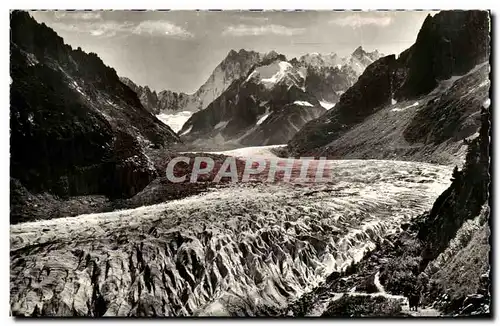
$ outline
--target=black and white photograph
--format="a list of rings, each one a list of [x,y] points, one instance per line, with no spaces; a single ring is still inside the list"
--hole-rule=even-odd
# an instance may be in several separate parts
[[[9,11],[9,145],[9,263],[9,313],[12,318],[67,317],[124,317],[163,318],[252,317],[337,319],[370,318],[492,318],[492,195],[492,13],[487,10],[21,10]]]

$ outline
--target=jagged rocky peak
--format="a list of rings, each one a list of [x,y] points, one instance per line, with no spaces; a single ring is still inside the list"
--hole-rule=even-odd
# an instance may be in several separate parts
[[[401,99],[424,94],[436,87],[439,80],[445,80],[455,75],[462,75],[476,66],[488,59],[490,50],[489,41],[490,20],[488,11],[442,11],[433,16],[428,15],[419,32],[415,44],[401,55],[400,59],[407,69],[405,81],[401,88],[395,96]]]
[[[240,65],[246,61],[252,62],[260,60],[262,54],[255,51],[241,49],[237,51],[233,49],[229,51],[228,55],[224,58],[219,66],[223,66],[226,68],[233,68],[232,66],[236,65]]]
[[[149,87],[149,86],[146,85],[144,88],[146,93],[151,94],[155,94],[156,96],[156,91],[153,90],[152,92],[150,88]]]
[[[348,65],[355,70],[358,75],[361,75],[368,65],[372,64],[375,61],[379,59],[382,55],[376,50],[372,52],[368,52],[364,50],[362,46],[357,47],[349,57],[344,59],[344,66]]]
[[[373,60],[378,60],[379,58],[384,56],[384,54],[380,52],[376,49],[374,51],[367,53],[370,57],[371,56]]]
[[[156,114],[177,112],[181,111],[185,111],[187,104],[190,100],[191,96],[185,93],[180,92],[176,92],[165,90],[158,93],[158,101]]]
[[[362,44],[355,49],[351,55],[360,58],[366,56],[367,56],[375,60],[383,56],[376,48],[373,52],[368,52],[363,48]]]
[[[136,84],[128,78],[124,77],[120,77],[121,81],[135,92],[139,98],[143,106],[150,112],[155,115],[157,115],[163,112],[173,112],[181,110],[185,107],[189,99],[189,95],[181,92],[179,93],[168,90],[164,90],[157,93],[154,89],[153,91],[147,86],[142,86]]]
[[[372,64],[381,54],[377,51],[370,53],[364,51],[362,47],[358,47],[353,53],[346,57],[341,58],[336,53],[332,52],[328,54],[313,53],[309,53],[300,57],[299,60],[295,59],[290,62],[295,66],[302,66],[306,68],[306,89],[313,94],[322,102],[325,108],[330,108],[339,100],[341,95],[350,87],[353,85],[369,64]]]
[[[306,65],[317,67],[327,66],[328,67],[336,67],[341,63],[340,59],[336,53],[322,54],[315,52],[309,53],[302,56],[298,59],[299,62]]]
[[[194,112],[205,109],[208,105],[227,89],[232,82],[237,79],[247,75],[253,66],[262,60],[265,55],[254,51],[242,49],[238,51],[232,49],[214,70],[205,83],[193,94],[188,94],[180,92],[175,92],[168,90],[164,90],[157,93],[150,90],[148,86],[138,86],[128,79],[122,77],[122,81],[134,90],[138,95],[144,106],[151,112],[155,114],[183,111],[190,111]]]
[[[341,58],[334,52],[323,54],[315,52],[306,54],[300,57],[298,60],[301,64],[311,67],[319,68],[328,67],[335,67],[340,68],[348,65],[350,66],[357,65],[360,67],[354,67],[358,74],[361,74],[366,67],[367,66],[383,56],[377,49],[372,52],[368,52],[364,50],[362,46],[358,46],[350,55]]]
[[[353,51],[352,55],[355,56],[361,57],[362,56],[367,54],[367,53],[363,48],[361,45],[359,46]]]
[[[241,49],[237,51],[233,49],[231,49],[223,60],[224,61],[229,61],[234,60],[239,57],[243,57],[248,56],[254,54],[258,54],[257,52],[253,51],[248,51],[244,49]]]
[[[208,111],[193,115],[181,129],[180,134],[190,142],[201,141],[220,133],[226,141],[237,139],[241,144],[256,145],[275,144],[286,141],[306,122],[317,117],[336,103],[340,97],[357,79],[361,73],[372,61],[370,56],[363,51],[360,55],[360,59],[350,57],[341,67],[341,61],[335,53],[326,54],[312,53],[288,61],[286,56],[273,50],[260,56],[258,61],[249,69],[248,74],[238,79],[234,79],[231,85],[207,107]],[[294,127],[290,125],[287,116],[295,118]],[[239,57],[239,52],[232,51],[229,56],[234,58]],[[222,73],[215,69],[213,76]],[[249,122],[243,122],[243,117],[249,119]]]
[[[238,56],[242,56],[251,54],[255,53],[259,53],[258,52],[251,50],[247,50],[243,48],[242,48],[238,50],[232,49],[229,51],[226,57],[227,58]]]

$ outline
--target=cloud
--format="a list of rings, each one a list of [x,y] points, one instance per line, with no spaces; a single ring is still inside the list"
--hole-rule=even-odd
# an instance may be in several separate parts
[[[54,16],[56,20],[68,20],[66,19],[75,20],[100,20],[101,18],[101,11],[54,11]]]
[[[58,21],[51,24],[51,26],[56,30],[89,34],[96,37],[111,37],[120,34],[126,35],[127,34],[158,36],[174,37],[183,38],[190,38],[194,36],[193,34],[181,27],[167,21],[159,20],[147,20],[139,23],[110,21],[94,21],[85,18],[80,21]]]
[[[248,15],[241,15],[237,18],[239,18],[239,20],[244,21],[255,23],[259,23],[266,22],[270,20],[270,17],[263,14],[250,14],[252,15],[246,14]]]
[[[379,26],[385,27],[392,23],[392,17],[388,15],[378,14],[373,14],[375,15],[360,13],[362,14],[352,14],[331,20],[330,19],[329,23],[344,27],[351,27],[355,28],[368,25]]]
[[[134,28],[132,32],[135,34],[166,35],[173,36],[184,38],[189,38],[195,36],[185,29],[179,26],[164,20],[150,20],[148,21],[143,21]]]
[[[64,31],[76,33],[82,33],[89,34],[93,36],[104,37],[110,37],[115,35],[118,33],[123,33],[130,32],[133,27],[133,24],[125,22],[126,23],[112,22],[107,22],[101,21],[97,22],[85,21],[79,22],[76,21],[72,22],[55,22],[49,25],[57,31]]]
[[[283,35],[290,36],[299,34],[303,34],[306,30],[303,28],[292,28],[280,25],[273,25],[275,24],[257,26],[247,25],[241,24],[239,25],[235,25],[229,26],[223,31],[222,35],[242,36],[246,36],[251,35],[253,36],[275,34],[273,35]]]

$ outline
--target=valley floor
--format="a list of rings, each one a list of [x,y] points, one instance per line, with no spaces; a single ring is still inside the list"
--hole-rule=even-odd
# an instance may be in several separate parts
[[[449,184],[452,167],[422,163],[374,160],[341,160],[326,162],[333,176],[329,182],[312,184],[274,183],[238,183],[230,187],[213,188],[206,193],[155,205],[126,210],[17,224],[10,227],[11,257],[11,307],[13,315],[146,316],[217,315],[254,315],[263,307],[282,308],[319,284],[333,271],[341,271],[362,258],[383,237],[396,231],[402,223],[430,208],[435,199]],[[249,154],[273,157],[268,147],[242,150],[231,154],[242,157]]]

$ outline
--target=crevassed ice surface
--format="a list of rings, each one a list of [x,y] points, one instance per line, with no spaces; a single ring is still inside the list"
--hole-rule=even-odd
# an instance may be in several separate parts
[[[19,224],[10,226],[11,260],[11,308],[13,313],[30,315],[42,311],[47,315],[138,316],[223,315],[252,315],[263,307],[283,307],[324,280],[333,271],[340,271],[352,262],[361,259],[366,251],[374,247],[376,240],[395,230],[403,221],[430,208],[434,200],[449,184],[451,167],[411,162],[367,160],[327,161],[333,176],[330,182],[304,186],[285,183],[265,184],[237,184],[229,188],[214,189],[204,194],[156,205],[127,210]]]

